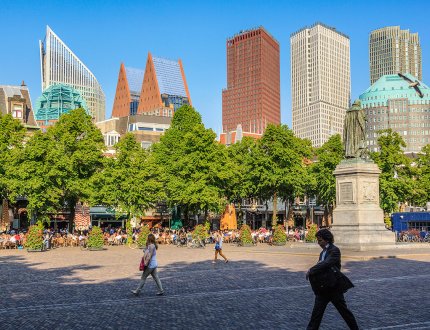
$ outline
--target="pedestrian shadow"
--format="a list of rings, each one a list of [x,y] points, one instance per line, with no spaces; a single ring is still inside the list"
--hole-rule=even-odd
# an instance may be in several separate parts
[[[140,297],[134,297],[128,292],[137,286],[139,279],[134,265],[124,269],[118,269],[116,265],[77,264],[72,266],[44,269],[36,268],[44,262],[32,263],[22,256],[1,256],[0,261],[0,317],[3,329],[15,328],[26,329],[70,329],[74,328],[99,329],[202,329],[216,326],[223,329],[302,329],[306,327],[312,309],[314,296],[305,276],[305,271],[298,271],[288,266],[278,267],[255,260],[241,260],[212,264],[209,260],[195,261],[180,260],[159,266],[159,274],[166,293],[163,297],[155,297],[156,288],[154,281],[149,278]],[[393,258],[376,258],[369,260],[349,260],[343,263],[343,270],[357,286],[346,294],[348,305],[355,314],[361,327],[366,329],[407,324],[411,319],[418,323],[427,322],[426,313],[416,313],[416,305],[418,300],[420,310],[430,310],[430,304],[419,289],[430,286],[429,262]],[[90,282],[79,275],[82,270],[106,272],[122,271],[131,275],[120,279]],[[337,312],[329,304],[320,329],[344,329],[345,325]],[[289,257],[280,254],[279,258]]]

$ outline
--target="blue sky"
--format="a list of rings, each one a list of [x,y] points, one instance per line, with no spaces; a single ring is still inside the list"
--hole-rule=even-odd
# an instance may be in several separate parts
[[[262,25],[279,41],[281,50],[281,121],[291,127],[290,52],[289,42],[290,34],[303,27],[319,21],[335,28],[351,38],[351,95],[354,100],[369,86],[368,39],[370,31],[385,26],[397,25],[412,32],[418,32],[421,40],[423,64],[423,82],[430,83],[430,34],[429,23],[430,2],[378,1],[319,0],[297,1],[250,0],[246,1],[159,1],[155,0],[149,1],[110,0],[40,1],[0,0],[0,84],[19,85],[23,79],[30,88],[33,104],[41,92],[38,40],[44,37],[47,24],[60,37],[97,77],[106,95],[106,117],[110,118],[120,63],[143,70],[149,50],[154,56],[171,59],[182,59],[193,104],[202,115],[205,125],[219,133],[221,126],[222,103],[221,92],[226,86],[226,39],[243,30]]]

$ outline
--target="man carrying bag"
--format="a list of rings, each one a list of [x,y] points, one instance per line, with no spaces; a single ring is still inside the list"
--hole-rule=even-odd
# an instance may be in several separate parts
[[[359,329],[356,320],[353,314],[347,307],[344,295],[346,291],[354,286],[350,280],[340,271],[341,267],[341,254],[339,249],[334,244],[334,238],[331,232],[327,229],[320,229],[316,235],[318,243],[323,250],[320,254],[319,260],[317,264],[309,269],[306,276],[310,283],[315,294],[315,301],[312,315],[307,328],[309,330],[319,329],[325,310],[329,302],[333,304],[347,324],[350,329]]]

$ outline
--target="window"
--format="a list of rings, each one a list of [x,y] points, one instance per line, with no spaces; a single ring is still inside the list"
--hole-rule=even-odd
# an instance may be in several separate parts
[[[12,114],[13,118],[23,118],[23,104],[13,104],[12,107]]]

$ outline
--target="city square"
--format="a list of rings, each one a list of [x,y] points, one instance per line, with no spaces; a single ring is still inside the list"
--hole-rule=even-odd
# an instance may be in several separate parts
[[[4,0],[0,5],[0,26],[4,48],[0,53],[0,329],[348,329],[430,329],[427,289],[430,284],[430,108],[429,66],[425,64],[429,52],[428,3],[424,3],[408,17],[404,2],[292,1],[171,2],[78,0],[37,2]]]
[[[304,329],[310,317],[314,296],[305,276],[307,269],[317,262],[320,249],[316,244],[291,243],[282,247],[273,247],[262,245],[247,248],[225,243],[224,252],[231,262],[212,264],[213,254],[213,245],[209,245],[204,249],[192,249],[161,245],[158,251],[159,272],[166,294],[161,297],[155,296],[156,288],[153,280],[149,278],[139,298],[129,292],[137,286],[140,273],[137,267],[143,251],[120,246],[108,247],[107,250],[90,252],[71,247],[54,249],[44,253],[29,253],[24,250],[3,250],[0,254],[1,269],[0,276],[0,317],[2,329],[137,329],[199,329],[210,328],[235,329]],[[430,308],[426,293],[430,280],[429,270],[430,250],[419,246],[414,249],[398,249],[368,252],[342,251],[342,269],[356,286],[345,294],[347,303],[356,316],[361,329],[423,329],[430,328],[427,312]],[[328,306],[320,329],[346,329],[345,324],[332,305]]]

